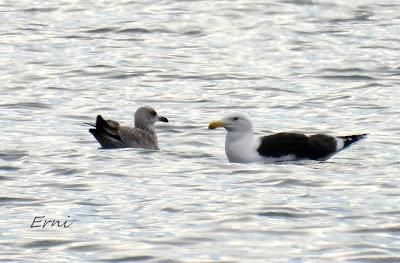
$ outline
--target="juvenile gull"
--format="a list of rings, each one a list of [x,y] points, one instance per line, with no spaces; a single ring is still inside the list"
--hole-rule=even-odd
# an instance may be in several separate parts
[[[158,150],[159,149],[157,137],[154,127],[154,125],[157,121],[168,122],[167,118],[159,116],[153,108],[148,106],[144,107],[141,107],[136,110],[134,119],[135,127],[121,126],[117,121],[103,119],[101,115],[97,115],[96,124],[94,125],[95,129],[89,129],[89,131],[101,145],[104,149],[117,148],[141,148]]]
[[[214,121],[209,124],[208,129],[214,129],[220,127],[224,127],[227,131],[225,146],[226,154],[230,162],[238,162],[269,161],[273,162],[280,161],[289,161],[306,159],[315,160],[326,160],[338,152],[348,147],[354,143],[366,137],[367,134],[344,136],[331,136],[322,134],[318,134],[310,136],[298,133],[279,133],[258,138],[254,135],[251,121],[247,115],[240,113],[227,114],[221,121]]]

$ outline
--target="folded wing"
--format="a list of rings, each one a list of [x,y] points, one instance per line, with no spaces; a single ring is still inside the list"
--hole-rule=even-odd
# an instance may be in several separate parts
[[[328,157],[336,151],[336,142],[335,137],[320,134],[309,136],[297,133],[280,133],[260,138],[261,142],[259,147],[257,150],[261,156],[277,158],[292,155],[299,159],[309,159],[316,160]]]

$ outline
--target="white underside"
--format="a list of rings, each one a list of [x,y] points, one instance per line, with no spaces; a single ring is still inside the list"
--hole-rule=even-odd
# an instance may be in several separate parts
[[[292,161],[301,160],[295,156],[297,155],[292,154],[288,154],[290,155],[287,155],[279,157],[263,157],[262,161],[265,162],[281,162]]]

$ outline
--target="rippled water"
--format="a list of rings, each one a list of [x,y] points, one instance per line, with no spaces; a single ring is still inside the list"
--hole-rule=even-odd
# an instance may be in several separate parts
[[[400,4],[395,1],[319,1],[305,0],[245,1],[82,1],[66,0],[62,1],[2,1],[0,5],[0,128],[2,141],[0,147],[0,261],[5,262],[333,262],[400,262],[400,193],[399,189],[400,83]],[[316,132],[334,134],[370,133],[369,138],[323,163],[313,162],[270,164],[229,164],[224,153],[225,131],[207,131],[207,123],[234,109],[247,112],[252,118],[258,134],[286,131]],[[82,122],[93,122],[97,114],[128,124],[132,124],[134,111],[141,105],[151,105],[171,123],[158,125],[161,152],[132,149],[102,150]],[[69,228],[30,228],[35,216],[74,222]]]

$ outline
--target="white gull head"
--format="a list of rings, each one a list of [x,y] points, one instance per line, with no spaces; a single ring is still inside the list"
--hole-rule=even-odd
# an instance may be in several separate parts
[[[224,127],[228,132],[245,132],[243,133],[249,132],[253,133],[253,127],[250,119],[248,115],[244,114],[245,113],[233,112],[235,113],[230,113],[225,116],[222,120],[218,121],[211,122],[209,125],[209,129],[214,129],[220,127]]]
[[[256,138],[253,132],[253,127],[249,116],[243,113],[238,113],[237,112],[228,114],[222,119],[218,121],[214,121],[209,124],[208,129],[215,129],[219,127],[224,127],[228,132],[226,136],[225,147],[226,154],[230,162],[250,162],[263,159],[256,150],[260,144],[260,140]]]

